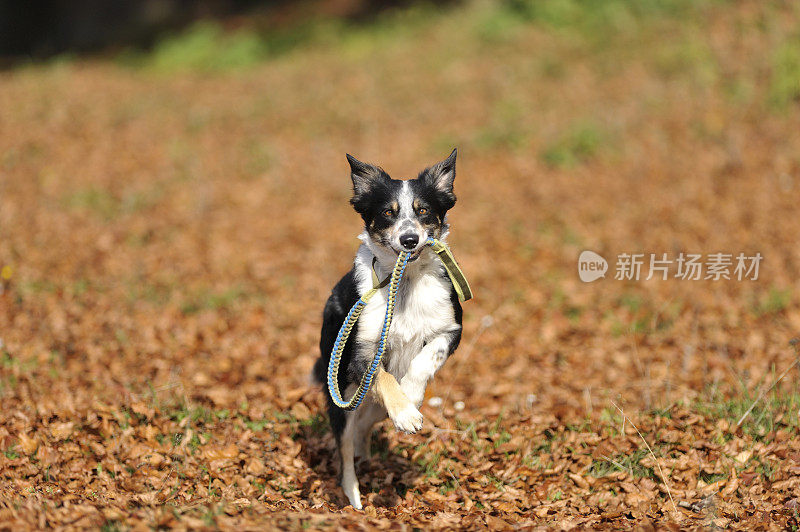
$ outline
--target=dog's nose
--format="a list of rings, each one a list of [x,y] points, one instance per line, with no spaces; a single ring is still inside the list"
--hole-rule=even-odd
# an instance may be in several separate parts
[[[408,250],[414,249],[417,245],[419,241],[418,235],[411,233],[400,236],[400,242],[403,247]]]

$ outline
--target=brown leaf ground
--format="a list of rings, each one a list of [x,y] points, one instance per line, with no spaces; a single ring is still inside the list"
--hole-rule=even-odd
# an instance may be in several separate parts
[[[159,527],[218,528],[302,527],[535,528],[726,527],[751,530],[797,528],[800,497],[797,367],[761,398],[739,428],[735,422],[797,357],[789,342],[800,330],[799,272],[800,110],[800,12],[792,2],[674,3],[674,10],[630,9],[606,0],[607,11],[517,11],[479,2],[444,12],[417,10],[385,17],[373,26],[321,31],[305,43],[239,68],[165,68],[145,55],[132,65],[111,59],[65,59],[0,73],[0,266],[4,267],[0,315],[0,528],[103,527],[107,530]],[[360,222],[349,207],[345,150],[407,178],[454,147],[461,148],[451,243],[478,296],[465,307],[464,342],[427,391],[443,405],[422,407],[426,427],[416,435],[397,434],[387,423],[377,429],[373,458],[359,466],[365,511],[344,507],[320,391],[306,384],[317,350],[320,311],[330,288],[351,263]],[[758,281],[617,281],[611,277],[586,285],[576,275],[577,255],[586,248],[612,259],[619,253],[761,253],[764,257]]]

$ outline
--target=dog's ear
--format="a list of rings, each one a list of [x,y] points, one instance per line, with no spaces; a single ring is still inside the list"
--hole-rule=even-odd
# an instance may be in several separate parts
[[[441,203],[444,208],[448,209],[452,208],[456,201],[456,197],[453,190],[454,181],[456,173],[456,165],[457,149],[454,149],[446,159],[426,169],[420,174],[420,178],[428,185],[435,189]]]
[[[351,177],[353,185],[354,196],[359,196],[368,193],[375,182],[383,179],[386,175],[384,171],[379,167],[366,163],[360,161],[349,154],[346,154],[351,170]]]
[[[366,196],[376,185],[389,179],[389,176],[381,168],[358,160],[349,154],[346,154],[351,170],[351,177],[353,185],[353,196],[349,202],[355,207],[357,212],[362,213],[366,208]]]

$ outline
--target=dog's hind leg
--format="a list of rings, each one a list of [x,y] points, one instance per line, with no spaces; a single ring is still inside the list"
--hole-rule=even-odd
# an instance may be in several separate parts
[[[371,437],[373,426],[379,421],[386,417],[386,411],[378,404],[368,399],[354,412],[355,418],[355,431],[354,435],[355,455],[356,458],[369,458],[370,454]]]
[[[356,427],[356,412],[349,412],[346,417],[346,422],[345,427],[340,439],[340,452],[342,463],[342,476],[341,485],[345,494],[354,508],[358,509],[362,509],[361,499],[358,481],[355,473],[354,458]]]

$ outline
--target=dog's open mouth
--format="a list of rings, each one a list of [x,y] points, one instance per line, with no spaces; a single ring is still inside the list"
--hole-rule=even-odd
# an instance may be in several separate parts
[[[421,255],[423,250],[424,250],[424,246],[423,246],[418,249],[412,252],[410,252],[410,256],[408,260],[408,262],[412,262],[418,259]],[[401,252],[401,251],[394,248],[394,246],[391,246],[392,251],[398,255],[399,256]],[[406,250],[401,250],[404,251],[408,251]]]

